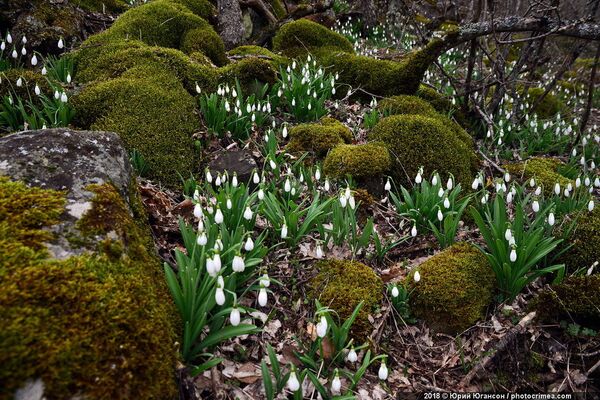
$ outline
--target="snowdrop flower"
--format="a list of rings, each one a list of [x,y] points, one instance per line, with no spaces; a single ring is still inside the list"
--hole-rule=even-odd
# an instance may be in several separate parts
[[[230,314],[230,322],[232,326],[238,326],[240,323],[241,318],[239,309],[235,306],[234,306],[231,311]]]
[[[552,226],[555,224],[555,217],[553,212],[550,212],[548,216],[548,223],[551,227]]]
[[[438,208],[437,217],[440,222],[443,220],[443,214],[440,208]]]
[[[222,276],[219,276],[217,282],[217,288],[215,294],[215,300],[216,304],[220,306],[224,304],[225,300],[224,285]]]
[[[64,47],[64,43],[62,38],[60,38],[58,42],[58,47],[59,49],[63,49]]]
[[[21,53],[24,57],[27,53],[27,51],[25,47],[23,47],[21,51]]]
[[[537,213],[538,211],[539,213],[540,206],[538,200],[534,200],[532,206],[533,211]]]
[[[536,196],[540,196],[541,192],[541,188],[542,187],[538,186],[535,191],[534,193]]]
[[[447,182],[446,186],[448,190],[451,190],[453,187],[453,181],[451,177],[450,177]]]
[[[323,256],[323,252],[321,244],[318,244],[316,247],[316,258],[321,259]]]
[[[244,219],[248,220],[249,222],[252,219],[253,215],[252,211],[248,205],[245,210],[243,215]]]
[[[18,87],[22,87],[23,82],[21,77],[19,77],[16,82],[16,86]]]
[[[216,275],[215,267],[214,266],[214,262],[212,258],[208,257],[206,260],[206,268],[207,272],[211,277],[215,277]]]
[[[216,211],[216,212],[214,217],[215,223],[220,224],[222,223],[224,219],[223,214],[220,209],[221,208],[217,208]]]
[[[388,369],[385,363],[385,361],[384,359],[381,363],[381,365],[378,372],[378,376],[380,380],[387,380],[388,376]]]
[[[328,324],[325,316],[321,316],[320,322],[316,324],[316,329],[318,337],[322,338],[326,336],[328,327]]]
[[[229,210],[233,209],[232,208],[232,202],[230,198],[228,197],[226,200],[226,208]]]
[[[62,103],[66,103],[68,102],[68,98],[65,92],[62,92],[60,99]]]
[[[350,363],[354,363],[358,360],[358,356],[353,346],[348,353],[347,357],[346,355],[346,360],[350,362]]]
[[[275,170],[277,166],[274,160],[270,159],[269,162],[270,168],[273,170]]]
[[[475,178],[472,183],[472,188],[473,190],[477,190],[479,185],[479,179],[477,178]]]
[[[594,186],[599,187],[600,187],[600,178],[597,177],[594,181]]]
[[[258,297],[258,302],[261,307],[265,307],[267,305],[268,299],[268,295],[266,290],[261,284],[261,286]]]
[[[399,296],[399,290],[397,286],[394,286],[392,289],[391,293],[392,297],[396,298],[397,297]]]
[[[351,209],[354,210],[356,206],[355,200],[354,196],[350,196],[350,199],[349,197],[348,203]]]
[[[264,199],[265,193],[264,195],[264,191],[261,187],[258,192],[258,196],[259,200],[263,201],[262,200]]]
[[[13,39],[10,33],[7,33],[6,40],[9,44],[13,42]]]
[[[513,199],[513,192],[511,191],[509,192],[508,192],[506,201],[507,201],[508,204],[512,203]],[[483,203],[487,202],[487,194],[486,194],[485,198],[485,202],[483,198],[482,200],[482,204]]]
[[[18,57],[18,53],[17,53],[16,49],[13,49],[12,54],[11,52],[11,56],[15,59]]]
[[[286,180],[284,186],[284,191],[287,193],[289,193],[291,189],[291,184],[289,178],[286,178]]]
[[[282,132],[282,136],[284,139],[288,136],[288,132],[287,125],[284,125]]]
[[[203,246],[207,244],[207,237],[205,232],[201,232],[201,233],[197,238],[197,243],[198,245]]]
[[[342,194],[340,194],[339,199],[340,203],[343,209],[344,208],[345,208],[347,204],[347,200],[345,196]]]
[[[232,268],[234,272],[243,272],[245,269],[245,265],[244,260],[239,254],[235,256],[234,257],[232,264]]]
[[[591,182],[590,178],[586,176],[584,180],[584,185],[589,187],[591,183]]]
[[[411,235],[412,237],[416,237],[417,236],[417,232],[416,221],[413,225],[412,229],[411,230]]]
[[[324,185],[324,189],[325,191],[329,191],[330,189],[330,184],[328,178],[326,178]]]
[[[338,371],[336,368],[334,375],[334,377],[331,384],[331,388],[332,394],[336,395],[340,394],[341,386],[341,380],[340,380]]]
[[[4,51],[6,48],[6,44],[3,40],[0,44],[0,51]]]
[[[195,85],[195,89],[198,95],[199,94],[201,93],[201,89],[197,83]]]
[[[216,179],[215,181],[215,185],[217,186],[221,186],[222,180],[221,175],[219,174]]]
[[[288,391],[289,389],[292,393],[298,391],[300,387],[300,383],[296,375],[295,369],[292,369],[287,382]]]
[[[258,173],[256,172],[258,171],[254,171],[253,178],[253,183],[256,184],[260,183],[260,177]]]
[[[421,278],[420,273],[419,271],[415,271],[413,278],[414,282],[417,283],[419,282]]]
[[[36,83],[34,90],[35,93],[38,97],[41,93],[41,91],[38,85]]]
[[[32,66],[36,66],[38,62],[37,56],[34,54],[31,59],[31,64]]]
[[[44,77],[47,73],[47,70],[45,66],[43,67],[41,72]]]
[[[244,245],[244,250],[248,252],[253,250],[254,248],[254,243],[251,237],[249,236],[246,241]]]
[[[509,242],[512,237],[512,232],[510,228],[507,228],[505,232],[505,239]]]
[[[270,279],[268,275],[268,274],[265,273],[259,280],[259,283],[261,287],[265,287],[265,288],[270,286]]]
[[[208,183],[212,183],[213,179],[212,175],[210,171],[211,170],[206,169],[205,174],[205,178]]]
[[[510,181],[511,177],[509,173],[510,172],[505,172],[504,177],[505,182],[509,183],[508,182]]]
[[[72,80],[72,78],[69,72],[66,78],[67,83],[69,83],[70,84]]]
[[[510,261],[514,263],[517,259],[517,255],[516,250],[513,246],[512,248],[509,257]]]
[[[447,196],[444,200],[443,204],[446,209],[450,208],[450,202]]]
[[[440,198],[444,196],[445,192],[443,188],[441,186],[438,191],[438,197],[440,197]]]
[[[320,169],[317,167],[315,171],[315,180],[318,181],[319,181],[321,176]]]
[[[559,195],[561,191],[560,184],[557,182],[554,187],[554,191],[556,195]]]
[[[436,186],[438,183],[438,175],[436,174],[434,174],[433,178],[432,176],[432,180],[431,182],[432,186]]]
[[[590,212],[594,209],[594,205],[595,205],[593,200],[590,200],[588,204],[588,211]]]
[[[531,188],[535,187],[536,183],[534,178],[532,177],[529,182],[530,187],[533,187]]]
[[[214,268],[215,272],[220,272],[222,265],[220,255],[217,251],[213,256],[213,260]]]
[[[388,192],[391,190],[391,183],[389,178],[388,178],[384,187],[385,191],[389,191]]]
[[[288,228],[286,224],[284,223],[281,229],[281,239],[286,239],[287,237],[288,232]]]
[[[422,182],[422,178],[421,173],[422,169],[420,169],[416,177],[415,176],[415,180],[416,184],[420,184]]]

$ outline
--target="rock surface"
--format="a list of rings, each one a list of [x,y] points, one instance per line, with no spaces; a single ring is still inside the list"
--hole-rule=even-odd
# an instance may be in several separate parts
[[[208,167],[214,177],[218,173],[224,173],[226,170],[231,177],[234,173],[237,175],[239,182],[246,183],[250,181],[253,171],[257,169],[257,166],[256,162],[249,151],[241,149],[243,150],[231,150],[220,153],[214,160],[209,163]]]
[[[112,183],[124,199],[128,199],[132,173],[127,153],[118,135],[110,132],[78,131],[62,128],[54,129],[20,132],[0,138],[0,175],[8,176],[13,180],[25,181],[28,185],[49,189],[65,191],[67,200],[66,211],[61,219],[61,223],[53,227],[57,238],[55,243],[49,244],[49,250],[54,258],[63,259],[75,254],[83,253],[85,249],[73,247],[65,237],[77,230],[75,225],[92,206],[91,200],[96,195],[85,188],[92,184]]]

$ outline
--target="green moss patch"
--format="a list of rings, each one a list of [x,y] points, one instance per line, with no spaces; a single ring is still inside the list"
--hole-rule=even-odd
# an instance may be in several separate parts
[[[590,268],[595,262],[600,262],[600,208],[597,207],[591,212],[584,210],[576,216],[577,219],[576,224],[567,241],[572,245],[561,257],[561,262],[565,263],[569,271],[574,271],[581,268],[586,269]]]
[[[7,399],[30,378],[43,380],[46,398],[70,398],[77,395],[86,398],[130,399],[135,398],[173,398],[176,393],[174,372],[176,356],[171,306],[158,261],[145,246],[144,235],[133,221],[124,202],[111,185],[90,187],[100,199],[109,199],[111,209],[121,216],[113,230],[130,232],[126,237],[117,234],[113,241],[120,244],[121,253],[108,255],[101,251],[61,260],[49,259],[44,243],[53,239],[47,228],[57,223],[64,210],[64,193],[27,187],[22,183],[1,179],[0,184],[0,304],[0,379],[2,383],[0,398]],[[97,200],[89,213],[103,218],[107,215],[98,204],[106,204],[107,200]],[[106,234],[98,224],[93,232]]]
[[[534,111],[540,118],[547,119],[552,117],[559,113],[562,113],[567,109],[563,102],[554,95],[549,92],[536,107]],[[529,88],[525,97],[525,100],[529,106],[533,106],[545,91],[544,89],[535,87],[536,88]],[[520,94],[522,95],[524,91],[520,89]]]
[[[374,311],[379,305],[383,298],[383,282],[371,268],[359,262],[342,260],[327,260],[318,263],[316,267],[319,272],[311,282],[312,294],[323,305],[329,307],[336,311],[342,321],[346,320],[353,312],[357,305],[362,301],[365,301],[352,327],[351,334],[362,342],[366,339],[373,329],[368,317],[369,313]]]
[[[305,124],[297,125],[290,130],[290,140],[285,149],[291,153],[299,153],[308,152],[318,158],[324,157],[329,150],[341,144],[352,142],[352,132],[340,122],[334,119],[324,117],[317,123]]]
[[[371,143],[356,145],[339,145],[334,148],[328,153],[323,165],[323,170],[326,175],[338,179],[343,179],[349,176],[361,180],[380,177],[390,169],[391,161],[389,153],[386,147],[379,143],[375,142]]]
[[[560,167],[564,165],[562,161],[551,158],[535,157],[522,162],[503,165],[505,169],[512,174],[514,178],[522,182],[534,178],[536,184],[541,186],[545,194],[552,194],[556,183],[559,183],[563,190],[571,181],[558,172]]]
[[[278,31],[273,40],[273,48],[275,52],[280,52],[289,57],[297,57],[308,54],[317,50],[325,47],[343,52],[352,53],[354,52],[351,42],[343,36],[319,24],[306,19],[300,19],[295,21],[284,24]]]
[[[415,114],[429,116],[437,114],[435,109],[426,101],[418,97],[409,95],[398,95],[383,100],[378,104],[378,108],[389,115],[406,114]]]
[[[411,299],[411,308],[415,316],[425,320],[435,330],[452,334],[456,334],[473,325],[474,322],[483,317],[486,307],[491,303],[495,284],[495,276],[485,256],[477,249],[468,243],[457,243],[427,260],[417,268],[421,277],[420,282],[414,282],[411,275],[411,286],[414,290]]]

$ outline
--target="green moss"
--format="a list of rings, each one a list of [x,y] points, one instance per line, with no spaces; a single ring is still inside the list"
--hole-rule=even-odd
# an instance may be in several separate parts
[[[207,28],[203,28],[193,29],[187,32],[184,37],[181,46],[181,50],[187,54],[191,54],[195,52],[202,52],[218,66],[226,65],[228,62],[223,42],[218,34],[211,27]]]
[[[578,215],[576,224],[568,239],[568,243],[573,246],[562,255],[560,261],[565,263],[568,271],[574,271],[581,268],[587,269],[592,266],[595,262],[600,262],[600,208],[596,207],[591,213],[585,210]]]
[[[433,88],[427,85],[421,84],[418,89],[415,95],[425,100],[438,112],[442,114],[448,114],[451,109],[453,108],[450,100]]]
[[[577,323],[585,327],[597,329],[600,328],[600,275],[596,274],[589,276],[574,276],[568,277],[561,283],[544,290],[540,292],[538,296],[534,301],[532,307],[538,312],[538,316],[542,321],[554,323],[564,320]]]
[[[275,52],[280,52],[289,57],[297,57],[308,54],[314,50],[325,47],[343,52],[354,53],[353,47],[349,40],[343,36],[319,24],[306,19],[300,19],[295,21],[284,24],[278,31],[273,40],[273,48]]]
[[[289,131],[290,140],[285,149],[291,153],[301,153],[308,152],[317,158],[321,158],[325,156],[329,150],[341,144],[352,142],[352,132],[340,122],[331,118],[322,118],[318,123],[302,124],[294,127]]]
[[[97,206],[110,200],[110,211],[120,215],[117,227],[110,227],[110,231],[127,232],[126,236],[116,235],[114,249],[123,249],[121,254],[92,253],[63,260],[50,260],[44,244],[53,238],[47,229],[57,223],[64,210],[64,193],[27,187],[23,183],[0,180],[0,310],[0,380],[2,384],[0,398],[7,399],[29,379],[42,379],[45,388],[44,395],[48,398],[70,398],[75,395],[92,399],[171,398],[176,394],[174,335],[171,313],[172,309],[158,260],[145,248],[142,235],[129,215],[125,204],[111,185],[96,186],[92,188],[102,200],[95,201],[89,213],[103,219],[107,214]],[[106,234],[98,224],[93,232]]]
[[[277,19],[283,19],[287,14],[284,4],[283,4],[282,0],[267,0],[270,6],[273,13]]]
[[[10,94],[15,95],[25,101],[32,99],[38,104],[41,104],[34,91],[37,84],[44,95],[51,96],[54,91],[46,78],[39,73],[31,70],[17,69],[10,69],[0,73],[0,97],[2,97]],[[17,81],[20,77],[22,80],[22,87],[17,87]]]
[[[384,118],[373,128],[369,135],[369,139],[384,143],[390,151],[392,158],[392,174],[399,183],[406,186],[411,184],[420,167],[424,167],[424,176],[428,176],[436,170],[445,179],[451,174],[464,187],[468,187],[474,173],[474,161],[477,157],[472,147],[465,142],[470,138],[460,136],[439,117],[430,117],[418,115],[397,115]]]
[[[275,84],[277,77],[277,72],[271,63],[264,59],[253,57],[249,57],[230,64],[217,70],[218,78],[220,83],[225,83],[234,84],[236,77],[240,82],[245,94],[255,93],[257,81],[259,86],[266,84]]]
[[[537,106],[534,111],[541,119],[547,119],[552,117],[559,113],[562,113],[567,109],[563,102],[554,95],[549,92]],[[535,88],[528,88],[527,94],[524,99],[529,106],[533,106],[545,91],[543,88],[533,87]],[[520,90],[521,96],[524,90]]]
[[[247,57],[258,56],[272,61],[272,65],[277,69],[281,66],[287,65],[290,61],[285,57],[278,55],[263,47],[251,45],[246,45],[237,47],[229,51],[228,55],[235,57]]]
[[[200,126],[195,110],[195,101],[169,69],[158,65],[144,65],[129,69],[117,78],[88,85],[81,93],[73,97],[72,101],[77,113],[76,126],[88,129],[118,132],[128,150],[138,149],[148,164],[150,176],[170,186],[179,185],[179,173],[186,177],[195,165],[195,158],[191,136]]]
[[[316,267],[319,272],[311,281],[312,297],[318,299],[321,304],[331,308],[336,311],[343,322],[349,317],[360,302],[364,300],[364,304],[353,325],[351,332],[353,336],[361,342],[365,340],[374,328],[369,321],[368,316],[381,302],[383,298],[383,282],[371,268],[359,262],[342,260],[327,260],[318,263]]]
[[[551,158],[535,157],[522,162],[509,164],[504,165],[504,168],[516,179],[522,182],[535,178],[536,184],[541,186],[546,195],[552,194],[557,181],[563,189],[571,182],[570,180],[559,173],[559,169],[564,163],[559,160]]]
[[[195,14],[207,20],[211,20],[217,17],[217,10],[214,4],[207,0],[169,0],[172,2],[180,4],[186,7]]]
[[[415,114],[428,116],[437,115],[436,110],[426,101],[418,97],[409,95],[399,95],[384,99],[379,103],[378,108],[389,115],[406,114]]]
[[[323,170],[326,175],[332,177],[339,179],[343,179],[349,175],[360,180],[380,177],[390,169],[391,161],[389,153],[386,147],[380,143],[373,142],[371,143],[356,145],[339,145],[333,148],[326,156],[323,166]]]
[[[491,303],[495,284],[495,276],[484,255],[472,245],[465,243],[457,243],[419,265],[418,270],[422,279],[416,283],[410,276],[412,294],[410,302],[413,313],[417,317],[425,320],[432,329],[451,334],[456,334],[471,326],[474,322],[483,317],[486,307]]]
[[[70,2],[84,10],[94,12],[102,12],[117,13],[125,11],[129,7],[127,3],[123,0],[75,0]]]

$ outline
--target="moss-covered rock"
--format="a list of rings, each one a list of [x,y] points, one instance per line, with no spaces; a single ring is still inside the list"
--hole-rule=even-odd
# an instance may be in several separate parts
[[[459,135],[439,118],[419,115],[397,115],[384,118],[373,128],[369,135],[369,139],[384,143],[390,151],[392,159],[392,174],[398,182],[405,186],[410,185],[417,174],[421,165],[424,169],[424,175],[428,176],[436,170],[445,180],[450,174],[464,187],[468,187],[475,171],[474,164],[477,157],[472,146],[466,142],[471,138]]]
[[[394,96],[384,99],[378,104],[378,108],[386,114],[388,115],[409,114],[415,114],[428,116],[437,115],[436,110],[426,101],[418,97],[409,95],[397,95],[399,96]]]
[[[204,54],[218,66],[226,65],[228,61],[225,51],[224,44],[220,37],[213,29],[201,28],[197,28],[187,32],[184,37],[181,44],[180,49],[187,54],[191,54],[195,52],[200,52]]]
[[[96,12],[100,12],[119,13],[124,11],[130,6],[123,0],[73,0],[70,2],[86,11]]]
[[[450,100],[433,88],[427,85],[421,84],[418,89],[415,95],[425,100],[438,112],[442,114],[446,114],[453,108]]]
[[[352,327],[351,334],[361,342],[365,340],[374,328],[369,321],[368,316],[381,302],[383,298],[383,282],[371,268],[359,262],[342,260],[328,260],[317,263],[316,267],[319,272],[311,281],[312,297],[319,300],[322,305],[329,307],[337,312],[342,321],[346,320],[360,302],[365,301]]]
[[[290,140],[285,149],[291,153],[300,153],[307,152],[315,157],[320,158],[324,157],[330,149],[345,143],[350,143],[352,140],[352,132],[344,125],[335,119],[324,117],[318,123],[302,124],[294,127],[289,131]]]
[[[373,142],[371,143],[355,145],[350,144],[346,145],[339,145],[333,148],[326,156],[323,166],[323,170],[326,175],[338,179],[343,179],[349,176],[359,180],[367,180],[380,177],[384,174],[388,172],[391,166],[391,161],[389,153],[386,147],[382,143]]]
[[[277,72],[273,65],[267,60],[255,57],[245,58],[221,68],[217,70],[219,83],[227,83],[232,85],[236,78],[240,83],[245,94],[253,93],[256,89],[256,83],[260,86],[267,84],[275,84],[277,77]]]
[[[410,301],[411,309],[415,316],[425,320],[435,330],[451,334],[456,334],[471,326],[474,322],[483,317],[486,307],[491,303],[495,286],[495,276],[487,260],[486,256],[473,246],[467,243],[457,243],[420,264],[417,269],[421,277],[420,282],[415,282],[410,276],[412,294]]]
[[[117,132],[129,150],[137,149],[141,153],[148,165],[150,176],[172,187],[180,182],[179,173],[186,177],[195,165],[195,157],[191,136],[199,127],[199,121],[195,112],[195,101],[169,69],[158,65],[144,65],[129,69],[117,78],[106,81],[97,81],[89,85],[78,95],[71,99],[77,114],[75,123],[81,128]]]
[[[572,272],[581,268],[588,269],[595,263],[600,261],[600,208],[596,207],[591,212],[584,210],[574,217],[578,219],[568,239],[568,243],[572,246],[561,257],[560,261],[565,263],[568,270]]]
[[[559,113],[563,113],[566,109],[566,107],[562,101],[554,95],[549,92],[536,107],[534,111],[540,118],[545,119],[550,118]],[[534,87],[532,88],[528,88],[525,100],[529,106],[533,106],[546,90],[542,88]],[[523,95],[523,89],[519,92]]]
[[[284,55],[292,58],[297,57],[304,56],[324,48],[350,53],[354,52],[353,47],[349,40],[343,36],[319,24],[306,19],[300,19],[295,21],[284,24],[279,30],[273,39],[273,47],[274,51],[283,53]]]
[[[577,323],[585,327],[597,329],[600,328],[600,275],[596,274],[589,276],[572,276],[568,277],[560,284],[553,285],[539,293],[537,298],[533,301],[533,307],[537,310],[539,318],[546,322],[557,322],[564,320]]]
[[[209,21],[213,20],[217,15],[217,10],[215,5],[211,1],[207,0],[169,0],[182,5],[186,7],[195,14]]]
[[[559,168],[565,164],[561,161],[553,158],[535,157],[522,162],[506,164],[504,168],[516,179],[523,182],[534,178],[537,185],[541,186],[546,195],[552,194],[556,183],[559,183],[562,189],[563,189],[572,181],[559,173]]]
[[[263,47],[252,45],[245,45],[234,48],[227,53],[233,57],[255,57],[257,56],[268,60],[272,60],[273,66],[278,69],[281,66],[285,65],[289,63],[289,59],[274,53],[267,49]]]

